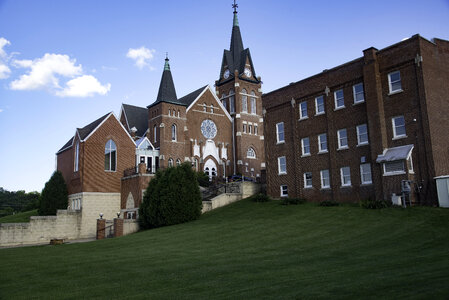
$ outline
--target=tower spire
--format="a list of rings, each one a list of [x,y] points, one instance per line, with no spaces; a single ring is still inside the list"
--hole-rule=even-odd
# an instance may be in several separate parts
[[[234,0],[234,4],[232,6],[234,10],[233,14],[234,14],[233,22],[233,26],[237,26],[238,27],[239,25],[237,15],[238,11],[237,13],[238,4],[236,4],[236,0]]]
[[[163,101],[171,102],[175,102],[177,99],[177,97],[171,72],[169,62],[168,53],[166,53],[164,68],[156,101],[157,102],[165,102]]]

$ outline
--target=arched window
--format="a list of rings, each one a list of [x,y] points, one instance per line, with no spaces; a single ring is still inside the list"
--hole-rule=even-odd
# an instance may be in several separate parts
[[[227,106],[226,93],[223,93],[222,97],[222,101],[221,99],[223,105],[225,108],[226,110],[227,108]]]
[[[154,141],[156,144],[157,140],[157,125],[154,125],[153,129]]]
[[[171,116],[171,110],[169,108],[168,112],[168,116]]]
[[[178,110],[178,112],[177,117],[180,118],[180,110]]]
[[[79,142],[76,143],[75,152],[75,159],[74,172],[78,172],[79,168]]]
[[[206,112],[207,110],[207,106],[205,102],[203,105],[203,111]]]
[[[105,148],[105,171],[116,171],[116,160],[117,150],[116,145],[112,139],[111,139],[107,141]]]
[[[171,128],[172,137],[172,141],[176,141],[177,139],[177,128],[175,124],[173,124]]]
[[[248,111],[247,106],[247,94],[246,96],[247,92],[246,89],[242,89],[242,93],[241,91],[242,97],[242,112],[246,112]]]
[[[212,103],[211,105],[211,113],[215,112],[214,111],[214,107]]]
[[[256,103],[255,92],[253,91],[251,91],[250,103],[251,107],[251,114],[256,114]]]
[[[256,154],[253,148],[251,146],[249,149],[248,147],[247,154],[247,158],[254,158],[254,159],[256,158]]]
[[[179,166],[181,165],[181,163],[180,159],[177,159],[176,161],[176,165]]]
[[[235,113],[235,103],[234,90],[231,89],[229,92],[229,110],[231,114],[234,113]]]
[[[171,157],[168,161],[168,167],[173,167],[173,160]]]

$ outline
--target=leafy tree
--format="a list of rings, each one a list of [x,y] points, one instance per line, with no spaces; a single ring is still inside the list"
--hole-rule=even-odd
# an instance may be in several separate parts
[[[38,211],[39,215],[56,215],[56,211],[59,209],[66,209],[68,204],[68,194],[67,187],[61,172],[55,171],[48,182],[46,183],[39,200],[40,202],[40,206]]]
[[[157,172],[155,177],[151,180],[145,193],[144,198],[139,210],[139,221],[141,228],[146,229],[159,227],[182,223],[197,219],[201,216],[202,201],[196,174],[187,162],[181,165]]]

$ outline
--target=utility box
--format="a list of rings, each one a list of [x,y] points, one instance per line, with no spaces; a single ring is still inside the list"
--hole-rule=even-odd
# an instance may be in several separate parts
[[[449,206],[449,175],[445,175],[443,176],[435,177],[438,197],[439,206],[448,208]]]

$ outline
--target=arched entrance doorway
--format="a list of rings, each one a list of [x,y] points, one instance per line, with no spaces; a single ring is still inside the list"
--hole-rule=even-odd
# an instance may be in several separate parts
[[[217,176],[217,167],[215,163],[212,159],[209,159],[205,162],[204,167],[204,173],[208,176],[210,181],[212,180],[212,178]]]

